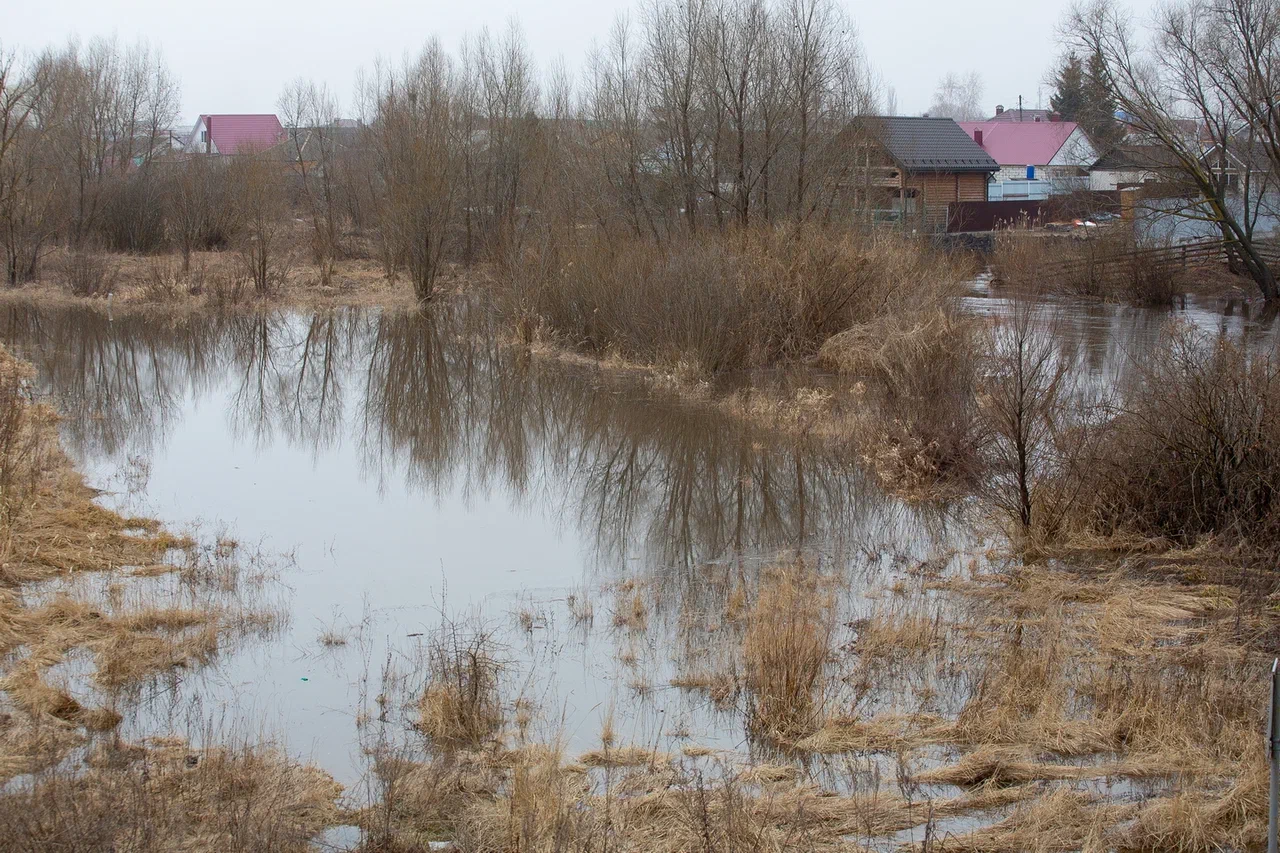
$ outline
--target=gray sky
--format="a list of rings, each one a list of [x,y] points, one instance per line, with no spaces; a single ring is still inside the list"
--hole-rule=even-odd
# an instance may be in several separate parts
[[[160,47],[181,81],[184,119],[205,112],[273,112],[283,86],[300,75],[324,82],[348,104],[356,69],[381,56],[397,59],[435,33],[453,51],[464,34],[486,27],[499,32],[512,17],[518,20],[538,61],[544,67],[560,56],[575,75],[594,39],[603,40],[617,14],[639,8],[628,0],[542,0],[536,3],[505,0],[308,0],[300,3],[258,0],[2,0],[5,46],[28,51],[75,36],[115,35],[126,43],[141,37]],[[1020,94],[1029,108],[1050,95],[1041,82],[1059,51],[1054,30],[1069,0],[843,0],[874,66],[897,91],[899,112],[917,113],[927,109],[937,80],[948,71],[979,71],[986,82],[986,107],[1015,105]],[[1155,0],[1130,0],[1134,13],[1145,17]]]

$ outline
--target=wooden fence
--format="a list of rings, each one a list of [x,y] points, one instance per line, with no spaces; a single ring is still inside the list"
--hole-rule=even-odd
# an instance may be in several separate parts
[[[1135,265],[1166,270],[1184,270],[1226,267],[1234,271],[1243,269],[1238,247],[1219,238],[1211,238],[1169,246],[1132,250],[1071,260],[1057,266],[1057,270],[1066,275],[1087,273],[1093,276],[1102,276],[1134,268]],[[1254,241],[1255,250],[1267,266],[1280,271],[1280,240]]]

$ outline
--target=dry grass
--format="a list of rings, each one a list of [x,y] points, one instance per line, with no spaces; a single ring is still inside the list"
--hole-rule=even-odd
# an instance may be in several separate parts
[[[786,743],[805,737],[816,728],[824,699],[826,667],[832,655],[833,619],[833,599],[821,576],[799,563],[770,570],[764,579],[755,604],[749,615],[743,646],[745,681],[748,691],[748,727],[767,739]]]
[[[973,480],[977,473],[977,407],[974,392],[980,363],[973,321],[956,315],[952,306],[944,302],[929,310],[886,314],[829,338],[818,353],[818,365],[836,371],[865,390],[848,433],[884,486],[907,497],[934,496],[940,485],[963,485]]]
[[[672,679],[669,684],[681,690],[703,692],[718,709],[732,708],[741,690],[740,681],[734,673],[721,671],[719,672],[690,672]]]
[[[191,749],[178,740],[147,747],[108,744],[92,753],[87,771],[60,770],[40,775],[31,783],[8,790],[0,800],[0,828],[9,850],[34,851],[154,849],[202,851],[247,850],[305,851],[312,849],[312,838],[336,820],[340,786],[320,770],[295,763],[271,748]]]
[[[649,607],[642,590],[633,582],[625,582],[617,588],[612,620],[614,626],[635,631],[645,631],[649,618]]]
[[[443,750],[480,746],[493,738],[502,726],[504,717],[498,689],[498,679],[501,667],[491,634],[447,621],[433,636],[427,646],[427,682],[417,704],[419,714],[418,727],[435,748]]]
[[[234,584],[207,585],[193,541],[168,533],[152,520],[123,517],[92,502],[96,496],[58,448],[55,420],[47,409],[34,403],[26,385],[30,372],[0,349],[0,469],[4,496],[0,533],[0,687],[8,713],[0,714],[0,780],[9,783],[0,799],[0,829],[10,850],[175,849],[216,850],[265,846],[277,850],[300,850],[334,816],[337,787],[324,773],[290,763],[269,750],[198,751],[120,747],[108,733],[120,726],[134,688],[175,668],[199,666],[211,660],[228,634],[270,626],[275,614],[254,609]],[[90,707],[54,669],[73,658],[91,663],[85,674],[107,699],[107,705]],[[97,597],[80,582],[85,573],[116,574]],[[66,759],[91,737],[96,746],[86,771]],[[225,553],[221,573],[229,579],[231,556]],[[162,560],[185,549],[187,562]],[[93,758],[114,743],[111,760]]]
[[[1130,804],[1101,803],[1089,794],[1060,787],[1045,796],[1015,808],[1013,814],[999,823],[960,835],[950,835],[938,840],[930,849],[959,853],[1014,853],[1018,851],[1034,851],[1046,853],[1053,851],[1100,851],[1108,849],[1105,843],[1108,828],[1117,825],[1135,814],[1137,807]]]
[[[345,305],[410,308],[417,304],[411,286],[390,280],[377,260],[358,258],[338,259],[328,283],[322,283],[319,266],[308,262],[297,262],[269,298],[258,297],[244,274],[236,251],[194,251],[189,272],[182,273],[180,255],[95,254],[94,266],[101,271],[88,276],[88,291],[71,287],[76,258],[65,250],[54,250],[41,280],[2,293],[5,300],[36,301],[44,305],[58,302],[93,305],[101,304],[109,286],[115,310],[156,310],[157,306],[168,312],[198,312],[217,307],[225,308],[245,304],[280,304],[321,309]],[[457,291],[487,277],[483,268],[469,271],[452,270],[444,284]]]

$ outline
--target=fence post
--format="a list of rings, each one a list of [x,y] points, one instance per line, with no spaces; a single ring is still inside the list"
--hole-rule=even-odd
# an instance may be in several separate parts
[[[1280,821],[1280,712],[1280,657],[1273,661],[1271,673],[1271,693],[1268,723],[1268,745],[1270,772],[1270,787],[1268,845],[1268,853],[1277,853],[1277,832]]]

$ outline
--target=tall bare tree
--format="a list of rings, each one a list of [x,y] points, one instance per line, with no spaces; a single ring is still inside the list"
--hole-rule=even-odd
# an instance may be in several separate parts
[[[375,83],[376,116],[370,134],[385,195],[380,225],[392,251],[403,258],[419,301],[428,302],[448,249],[459,193],[459,166],[453,64],[437,40],[430,41],[416,59],[406,61],[400,69],[383,69]]]
[[[338,251],[339,231],[337,211],[336,160],[338,105],[326,87],[300,78],[288,86],[278,101],[287,136],[286,149],[301,187],[301,195],[312,227],[312,255],[320,271],[321,284],[330,284]]]
[[[1253,279],[1267,302],[1279,298],[1276,279],[1258,246],[1258,225],[1271,200],[1280,166],[1280,86],[1280,5],[1274,0],[1182,0],[1159,7],[1145,41],[1129,13],[1111,0],[1092,0],[1070,10],[1064,28],[1069,41],[1096,56],[1105,65],[1104,80],[1137,135],[1166,152],[1158,167],[1170,181],[1184,186],[1188,200],[1175,212],[1182,217],[1209,223],[1220,233],[1239,269]]]

